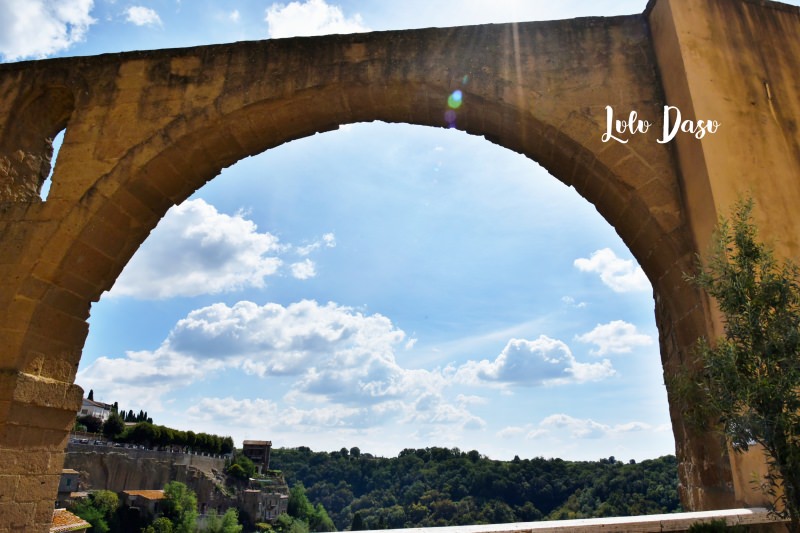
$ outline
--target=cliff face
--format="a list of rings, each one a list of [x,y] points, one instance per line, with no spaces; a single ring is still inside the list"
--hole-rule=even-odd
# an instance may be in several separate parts
[[[159,452],[70,444],[67,450],[64,467],[74,469],[80,473],[79,490],[92,490],[105,489],[117,492],[128,490],[162,489],[169,481],[179,481],[184,483],[197,494],[199,509],[224,509],[235,505],[234,500],[224,493],[224,459],[165,452]]]

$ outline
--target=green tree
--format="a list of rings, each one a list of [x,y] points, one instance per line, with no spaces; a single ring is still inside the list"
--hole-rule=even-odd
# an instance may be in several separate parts
[[[175,531],[172,522],[166,517],[159,517],[154,520],[151,524],[142,530],[142,533],[172,533]]]
[[[93,433],[100,433],[103,423],[103,422],[100,418],[89,415],[85,415],[77,417],[77,423],[86,427],[86,431]]]
[[[305,492],[305,486],[301,483],[297,483],[290,489],[290,493],[288,501],[287,512],[291,517],[309,522],[309,517],[315,512]]]
[[[69,510],[73,513],[91,524],[91,531],[97,533],[108,533],[110,529],[104,513],[92,504],[91,499],[87,498],[75,502],[70,506]]]
[[[116,512],[120,504],[118,495],[114,492],[109,490],[98,490],[93,492],[91,497],[94,505],[107,516],[110,516]]]
[[[735,206],[732,221],[722,219],[718,225],[708,263],[692,280],[716,300],[723,315],[725,335],[712,345],[702,338],[695,351],[703,375],[694,390],[705,408],[699,412],[699,420],[717,420],[725,436],[735,451],[745,451],[753,444],[760,444],[766,453],[769,470],[764,489],[783,510],[779,514],[790,519],[790,531],[800,532],[800,380],[800,279],[798,267],[790,262],[777,263],[770,248],[757,240],[757,231],[752,221],[752,201],[741,201]]]
[[[207,514],[205,526],[200,530],[205,533],[241,533],[243,526],[239,524],[238,517],[238,512],[234,508],[230,508],[222,515],[218,515],[214,508]]]
[[[360,512],[356,512],[353,516],[353,518],[350,529],[352,531],[362,531],[366,529],[363,519]]]
[[[307,524],[305,521],[294,518],[285,513],[282,513],[276,518],[274,528],[278,533],[309,533],[309,529]]]
[[[197,499],[195,493],[188,488],[184,483],[173,481],[164,486],[164,516],[170,519],[174,526],[174,533],[190,533],[194,531],[196,527],[196,522],[198,514],[197,509]]]
[[[337,530],[332,520],[325,509],[321,504],[317,503],[313,508],[313,514],[310,516],[308,521],[310,530],[316,532],[333,532]]]
[[[124,432],[125,426],[123,419],[117,412],[112,412],[107,420],[103,423],[102,432],[105,437],[109,439],[114,439]]]
[[[232,437],[228,436],[223,438],[220,452],[223,454],[227,454],[231,453],[234,449],[234,443]]]
[[[110,529],[109,523],[114,520],[116,511],[119,506],[119,500],[117,494],[111,491],[105,490],[99,490],[94,492],[87,498],[76,501],[71,505],[70,510],[75,514],[88,522],[92,525],[92,531],[99,533],[108,533]]]
[[[228,467],[226,472],[231,475],[245,480],[255,476],[256,470],[255,464],[241,452],[236,452],[234,458]]]
[[[88,394],[87,399],[91,401],[94,401],[94,396],[93,389],[90,389],[89,393]]]

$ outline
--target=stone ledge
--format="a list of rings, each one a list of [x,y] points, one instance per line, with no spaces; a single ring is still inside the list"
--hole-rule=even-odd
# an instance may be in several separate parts
[[[762,508],[724,510],[625,517],[613,517],[589,519],[565,520],[545,522],[455,526],[424,528],[410,528],[396,531],[406,533],[562,533],[592,533],[597,532],[610,533],[641,533],[686,532],[692,524],[699,522],[709,522],[722,519],[729,525],[762,525],[768,527],[783,526],[783,522],[770,516],[768,511]],[[380,533],[386,533],[385,529]]]

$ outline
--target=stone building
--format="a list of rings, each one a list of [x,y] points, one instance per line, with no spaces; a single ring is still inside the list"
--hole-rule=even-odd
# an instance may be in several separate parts
[[[83,399],[80,411],[78,416],[92,416],[106,422],[112,412],[112,406],[101,402],[97,402],[93,400]]]
[[[165,499],[164,490],[126,490],[122,492],[122,503],[131,508],[138,508],[140,516],[150,518],[155,518],[161,513],[162,507],[162,501]]]
[[[265,473],[269,468],[271,447],[272,445],[271,441],[245,440],[243,442],[243,454],[251,460],[255,464],[258,469],[259,473]]]
[[[57,507],[65,507],[74,499],[74,495],[79,491],[79,487],[80,473],[74,469],[64,468],[62,472],[59,483],[56,504]]]
[[[239,506],[242,512],[246,513],[248,518],[253,522],[272,522],[282,513],[288,512],[288,494],[255,489],[248,489],[241,492],[239,496]]]

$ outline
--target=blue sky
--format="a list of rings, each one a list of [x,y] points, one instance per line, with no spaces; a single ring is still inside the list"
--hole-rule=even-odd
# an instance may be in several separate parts
[[[319,451],[358,446],[365,452],[392,456],[405,447],[444,446],[478,450],[493,458],[536,457],[642,459],[675,452],[659,358],[651,287],[618,236],[589,203],[526,158],[463,132],[398,124],[345,124],[337,131],[299,140],[236,163],[169,213],[131,261],[111,291],[92,307],[91,325],[76,381],[99,400],[148,411],[157,423],[233,436],[238,445],[245,438],[271,439],[276,447],[306,445]],[[4,61],[217,43],[284,36],[639,13],[646,1],[425,1],[384,2],[316,0],[278,4],[264,0],[220,1],[1,0],[0,5],[0,56]]]

